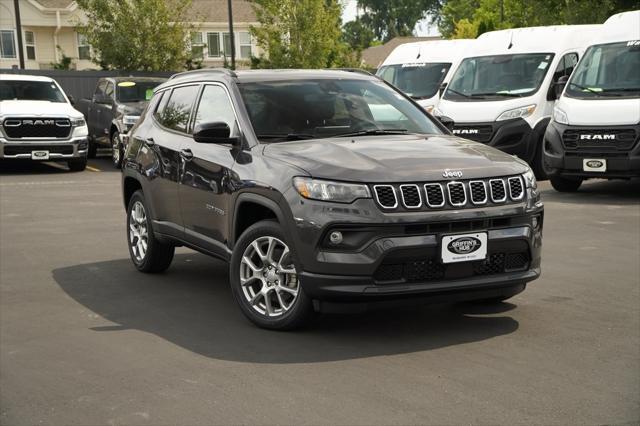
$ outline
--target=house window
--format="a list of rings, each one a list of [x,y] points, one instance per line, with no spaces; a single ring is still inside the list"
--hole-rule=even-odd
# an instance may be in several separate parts
[[[251,58],[252,55],[251,36],[249,32],[239,32],[238,37],[240,54],[240,58],[246,59]]]
[[[208,55],[210,57],[221,57],[220,46],[220,33],[214,32],[216,33],[207,33]]]
[[[0,30],[0,58],[16,58],[15,35],[14,30]]]
[[[200,59],[203,57],[204,47],[203,35],[202,32],[191,32],[191,45],[192,57]]]
[[[77,33],[78,54],[78,58],[82,60],[90,60],[90,46],[87,39],[86,35]]]
[[[223,35],[224,46],[223,47],[223,55],[226,57],[231,57],[231,41],[230,34],[226,31]]]
[[[25,31],[25,41],[26,55],[28,60],[36,60],[35,36],[33,31]]]

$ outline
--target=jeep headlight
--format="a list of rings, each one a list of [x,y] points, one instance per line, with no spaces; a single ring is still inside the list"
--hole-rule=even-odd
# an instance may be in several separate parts
[[[569,124],[568,122],[568,118],[565,112],[559,108],[558,107],[554,107],[553,112],[553,120],[558,123],[561,124]]]
[[[531,189],[535,191],[537,188],[537,182],[534,174],[532,170],[530,169],[523,174],[523,180],[524,178],[526,188],[527,188]]]
[[[499,115],[496,121],[500,121],[518,118],[524,118],[529,116],[533,114],[536,108],[535,104],[527,106],[509,110],[505,111]]]
[[[135,125],[139,119],[141,117],[138,115],[124,115],[123,118],[123,124],[128,125]]]
[[[298,193],[305,198],[323,201],[331,201],[341,203],[350,203],[359,198],[372,198],[369,189],[366,185],[349,183],[337,182],[321,180],[304,177],[294,177],[293,184]]]

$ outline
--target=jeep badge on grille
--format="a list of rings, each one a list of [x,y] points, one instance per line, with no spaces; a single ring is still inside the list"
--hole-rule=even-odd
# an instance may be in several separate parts
[[[461,178],[463,174],[462,171],[457,170],[453,171],[448,169],[445,169],[442,174],[443,177],[446,178]]]

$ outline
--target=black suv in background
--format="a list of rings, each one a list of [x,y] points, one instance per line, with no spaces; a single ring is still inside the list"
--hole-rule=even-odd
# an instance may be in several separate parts
[[[229,262],[232,292],[244,314],[258,326],[282,330],[300,325],[315,311],[328,311],[345,302],[361,305],[384,300],[429,297],[433,300],[503,300],[520,292],[540,274],[543,210],[533,173],[524,162],[493,148],[456,137],[409,98],[373,75],[346,71],[252,71],[200,70],[179,74],[157,88],[148,108],[132,131],[123,166],[123,192],[127,215],[127,239],[133,264],[142,272],[161,272],[170,266],[176,246],[186,246]]]

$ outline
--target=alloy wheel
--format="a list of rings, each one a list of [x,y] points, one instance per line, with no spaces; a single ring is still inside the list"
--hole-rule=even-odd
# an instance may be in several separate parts
[[[136,262],[142,262],[145,258],[148,246],[148,230],[146,214],[144,206],[140,201],[136,201],[134,204],[130,213],[129,226],[129,243]]]
[[[256,239],[245,249],[240,265],[240,283],[242,287],[242,292],[246,300],[255,311],[267,317],[279,317],[285,314],[294,306],[299,294],[299,282],[296,270],[291,258],[289,247],[280,239],[270,236],[264,236]]]

